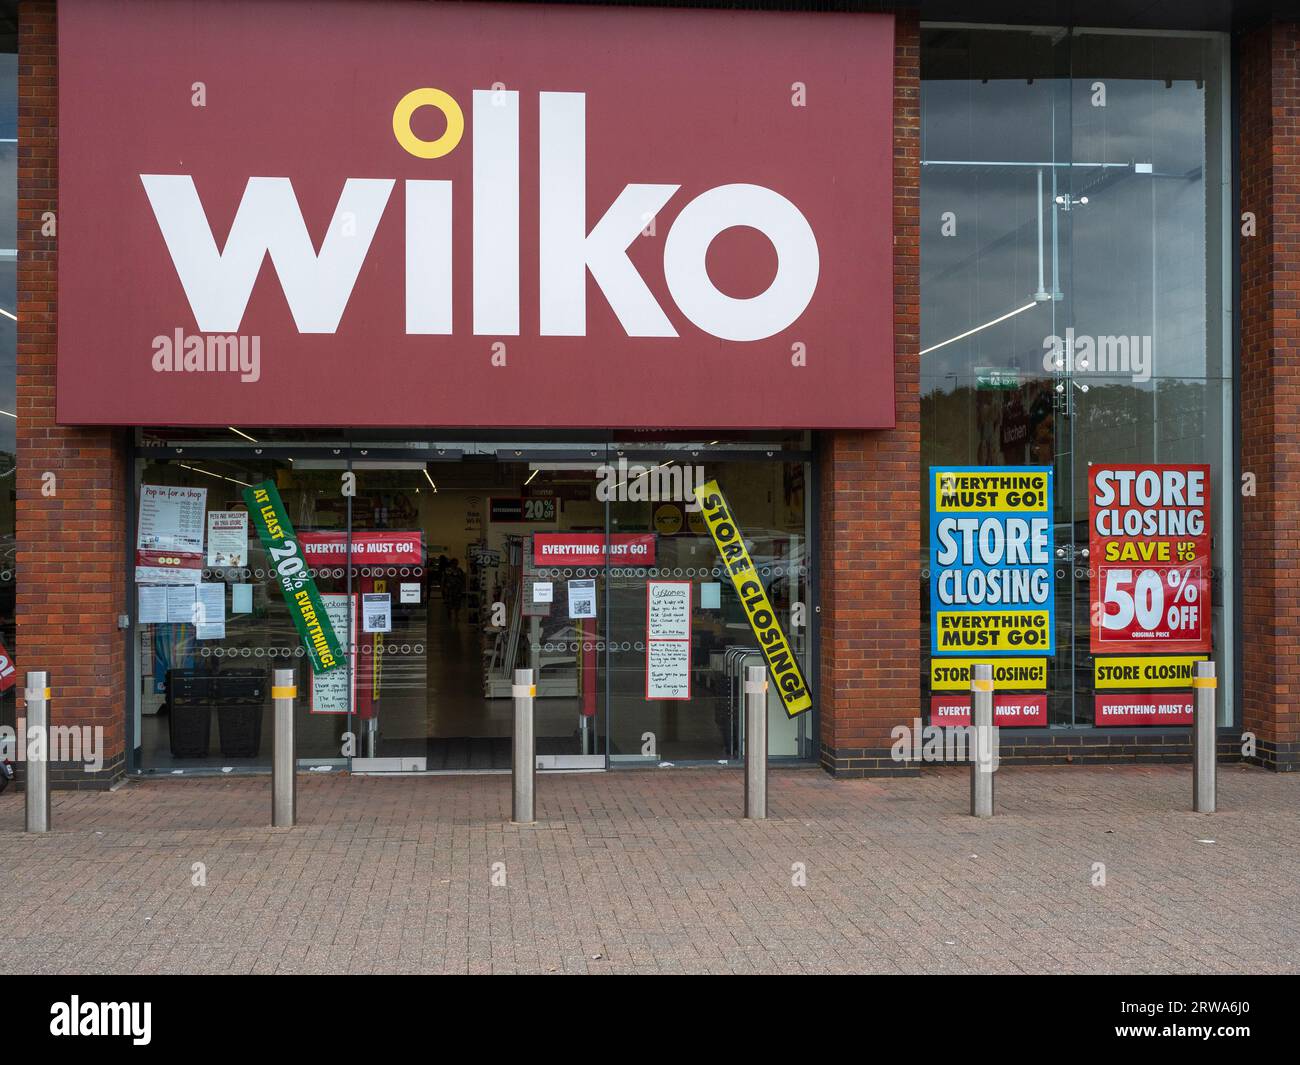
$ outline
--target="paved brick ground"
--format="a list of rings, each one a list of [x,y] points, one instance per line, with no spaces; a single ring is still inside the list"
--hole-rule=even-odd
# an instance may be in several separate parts
[[[299,828],[269,829],[269,778],[133,782],[111,794],[55,793],[54,834],[24,836],[22,794],[0,796],[0,884],[10,972],[730,972],[1300,971],[1300,778],[1240,766],[1220,769],[1221,813],[1210,817],[1189,813],[1189,768],[1008,769],[998,776],[999,817],[981,824],[965,816],[967,778],[960,770],[930,770],[917,780],[835,781],[816,770],[774,772],[769,822],[741,822],[742,779],[736,771],[687,769],[541,777],[537,827],[509,826],[509,777],[389,778],[301,777]],[[1106,887],[1091,886],[1094,862],[1105,862]],[[191,885],[195,862],[206,865],[207,886]],[[792,863],[806,867],[807,886],[792,885]],[[496,862],[504,862],[505,886],[490,882]]]

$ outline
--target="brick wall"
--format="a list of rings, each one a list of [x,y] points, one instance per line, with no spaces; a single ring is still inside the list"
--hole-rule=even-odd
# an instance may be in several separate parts
[[[18,198],[17,497],[17,645],[14,654],[21,670],[46,670],[51,678],[51,724],[103,726],[104,768],[89,774],[81,764],[55,763],[50,772],[55,786],[106,787],[124,771],[125,666],[122,637],[114,623],[124,609],[125,485],[120,431],[66,428],[55,425],[57,236],[41,232],[58,205],[57,163],[58,121],[56,17],[54,2],[25,2],[19,5]],[[108,263],[104,283],[113,283]]]
[[[920,530],[919,287],[919,24],[915,12],[902,12],[896,18],[894,110],[894,286],[896,427],[889,431],[828,433],[822,435],[820,459],[821,619],[819,703],[821,716],[820,762],[831,773],[846,776],[917,772],[889,759],[891,727],[914,720],[920,701],[920,569],[918,557]]]
[[[1294,548],[1300,539],[1300,166],[1300,28],[1295,24],[1273,24],[1254,29],[1239,39],[1240,173],[1241,211],[1255,214],[1257,234],[1240,238],[1241,272],[1241,470],[1255,475],[1257,495],[1242,499],[1242,538],[1248,549],[1239,553],[1243,590],[1240,633],[1243,650],[1243,728],[1257,736],[1257,760],[1275,769],[1300,770],[1300,557]]]

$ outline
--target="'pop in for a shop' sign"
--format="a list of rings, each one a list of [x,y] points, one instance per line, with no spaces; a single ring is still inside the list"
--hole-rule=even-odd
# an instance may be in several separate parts
[[[1054,653],[1054,606],[1053,583],[1054,532],[1052,523],[1053,473],[1049,466],[956,466],[930,468],[930,578],[933,655],[1050,655]]]

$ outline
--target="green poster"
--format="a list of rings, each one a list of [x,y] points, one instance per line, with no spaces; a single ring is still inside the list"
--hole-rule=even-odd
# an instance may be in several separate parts
[[[278,491],[270,480],[244,489],[243,495],[260,539],[271,559],[284,597],[309,657],[314,673],[325,673],[344,665],[341,646],[332,626]]]

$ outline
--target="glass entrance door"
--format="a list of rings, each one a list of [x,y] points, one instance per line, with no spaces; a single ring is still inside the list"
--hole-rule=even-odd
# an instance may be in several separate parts
[[[602,768],[606,767],[601,627],[604,566],[574,555],[545,556],[546,548],[603,534],[603,505],[596,499],[594,463],[533,461],[505,447],[495,454],[481,450],[452,462],[352,461],[356,491],[352,500],[349,562],[357,620],[353,714],[358,742],[353,771],[497,771],[510,769],[514,669],[532,668],[537,686],[535,729],[539,768]]]

